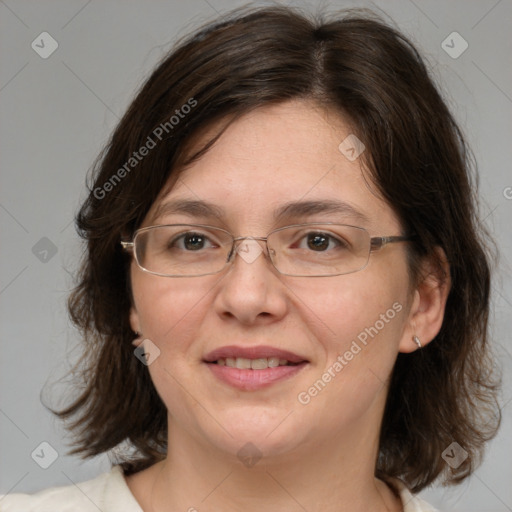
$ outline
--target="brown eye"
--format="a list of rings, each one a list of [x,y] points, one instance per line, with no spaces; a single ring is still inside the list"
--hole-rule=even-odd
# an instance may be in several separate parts
[[[307,244],[309,248],[315,251],[322,251],[326,250],[329,246],[329,237],[322,234],[312,234],[307,237]]]
[[[205,237],[201,235],[197,234],[193,234],[187,236],[183,238],[184,242],[184,245],[187,250],[196,250],[201,249],[204,247],[205,241]]]
[[[346,241],[332,234],[323,232],[312,232],[304,234],[298,245],[299,248],[306,248],[314,252],[326,252],[335,249],[343,249],[347,248],[348,244]]]
[[[168,249],[180,249],[186,251],[198,251],[203,249],[208,248],[214,247],[214,245],[206,235],[200,233],[187,232],[189,233],[184,233],[170,240],[168,244]]]

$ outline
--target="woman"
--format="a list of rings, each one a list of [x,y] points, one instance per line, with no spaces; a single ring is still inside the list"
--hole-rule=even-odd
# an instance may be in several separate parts
[[[346,11],[330,21],[316,21],[285,7],[235,12],[186,39],[156,68],[122,119],[97,166],[90,193],[77,218],[78,229],[88,244],[78,286],[68,302],[72,319],[85,335],[86,347],[82,364],[83,391],[59,416],[72,419],[77,438],[74,452],[87,456],[116,451],[114,470],[80,485],[4,497],[2,510],[146,511],[187,510],[427,511],[434,509],[414,494],[438,479],[457,484],[470,475],[478,463],[484,443],[496,433],[500,417],[487,337],[490,279],[484,236],[476,215],[476,203],[463,136],[433,84],[418,52],[402,35],[367,11]]]

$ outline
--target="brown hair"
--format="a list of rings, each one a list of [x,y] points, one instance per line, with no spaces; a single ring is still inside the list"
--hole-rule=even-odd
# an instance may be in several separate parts
[[[480,461],[483,444],[496,433],[501,417],[496,398],[498,383],[489,351],[487,330],[489,306],[490,274],[487,237],[477,217],[473,162],[459,128],[429,76],[425,63],[411,43],[398,31],[367,10],[345,10],[331,19],[316,19],[285,6],[238,11],[181,41],[150,76],[128,109],[94,167],[88,196],[77,216],[77,229],[87,244],[76,288],[69,299],[70,317],[83,334],[85,351],[75,370],[81,386],[79,395],[69,406],[55,414],[72,421],[70,427],[75,434],[74,452],[89,457],[111,450],[124,442],[134,451],[118,457],[127,473],[138,471],[164,458],[167,450],[167,412],[152,383],[147,368],[134,357],[129,316],[131,297],[129,278],[130,257],[121,251],[120,239],[138,227],[163,187],[178,173],[187,147],[204,127],[217,120],[237,118],[255,108],[296,98],[315,101],[349,119],[355,135],[367,146],[363,158],[374,185],[398,215],[405,232],[416,232],[417,239],[410,247],[411,276],[419,280],[417,262],[424,258],[437,258],[436,246],[443,249],[449,261],[451,284],[443,325],[437,337],[422,350],[397,356],[382,424],[376,474],[379,478],[399,477],[417,492],[443,474],[447,483],[457,483],[469,475]],[[451,471],[440,455],[455,440],[470,455],[462,465]],[[191,159],[199,158],[217,139],[223,131]]]

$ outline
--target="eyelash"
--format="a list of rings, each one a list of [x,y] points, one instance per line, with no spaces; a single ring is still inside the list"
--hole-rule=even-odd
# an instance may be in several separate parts
[[[342,239],[339,238],[332,234],[326,232],[312,231],[302,233],[297,242],[294,242],[293,245],[299,245],[305,240],[307,244],[307,238],[313,236],[320,236],[329,239],[329,243],[334,242],[336,247],[341,248],[347,247],[347,243]],[[192,237],[196,236],[208,242],[214,246],[218,247],[221,245],[212,241],[212,237],[204,233],[198,232],[188,232],[175,236],[167,245],[170,250],[175,247],[181,241],[185,241],[187,237]],[[180,249],[185,250],[182,246]],[[200,248],[204,250],[204,247]]]

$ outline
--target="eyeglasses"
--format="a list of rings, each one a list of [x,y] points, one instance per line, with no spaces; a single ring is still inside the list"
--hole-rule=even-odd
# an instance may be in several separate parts
[[[266,246],[268,258],[279,273],[290,276],[303,277],[323,277],[347,274],[362,270],[367,266],[371,252],[379,250],[389,243],[412,241],[413,236],[393,236],[371,237],[364,228],[349,225],[330,223],[309,223],[291,225],[274,230],[265,237],[235,237],[224,229],[206,225],[173,224],[146,227],[135,231],[132,241],[122,241],[121,245],[125,250],[133,252],[137,264],[145,272],[166,277],[195,277],[219,273],[232,261],[237,253],[248,263],[252,263],[263,251],[261,242],[266,242]]]

